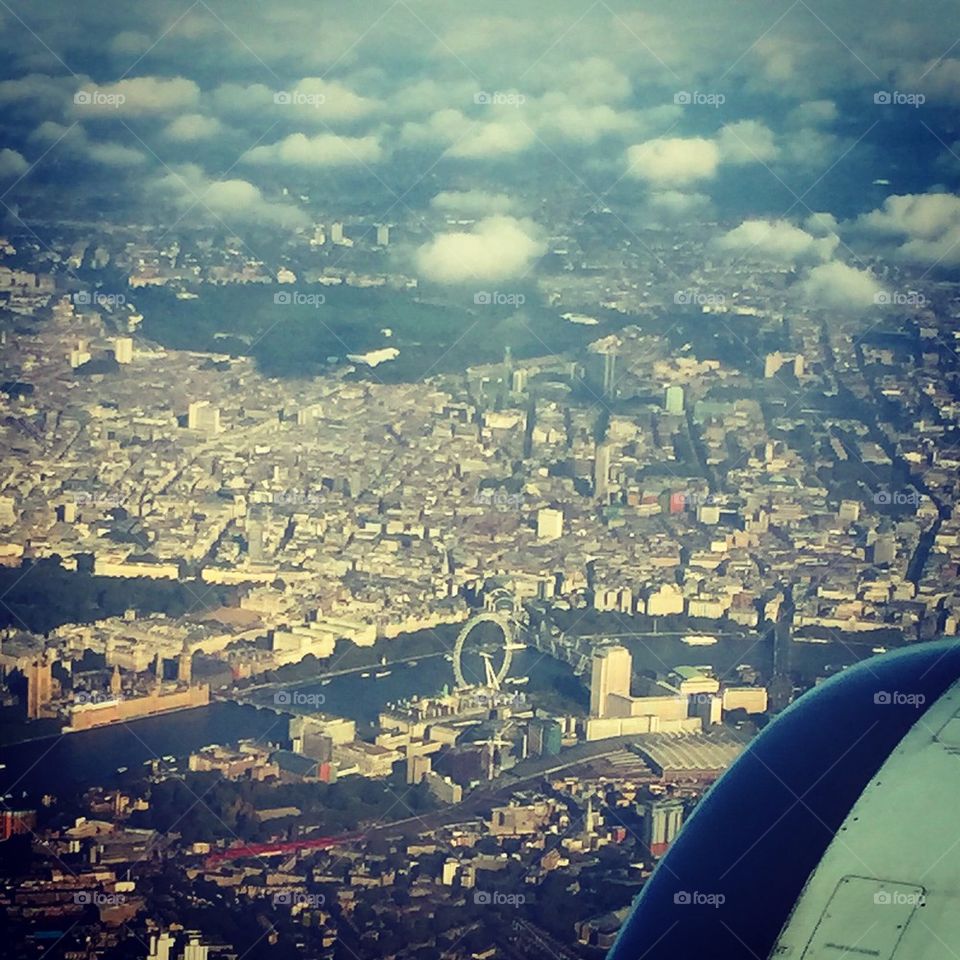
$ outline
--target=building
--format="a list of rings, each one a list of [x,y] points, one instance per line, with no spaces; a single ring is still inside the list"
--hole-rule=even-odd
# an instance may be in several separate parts
[[[542,801],[533,804],[525,805],[512,805],[492,808],[489,826],[490,833],[495,836],[518,836],[537,833],[545,827],[550,820],[551,808],[548,802]]]
[[[5,809],[0,812],[0,840],[7,840],[12,836],[30,833],[36,828],[37,820],[37,810],[19,810]]]
[[[114,358],[118,364],[128,364],[132,362],[133,358],[133,340],[129,337],[118,337],[114,342]]]
[[[683,821],[684,808],[682,802],[676,799],[658,798],[640,804],[638,812],[642,813],[643,819],[642,841],[653,856],[658,857],[664,853],[679,831]]]
[[[218,408],[212,406],[208,400],[191,402],[188,408],[188,429],[217,434],[220,430],[220,412]]]
[[[672,385],[666,388],[665,399],[665,412],[672,415],[683,415],[685,408],[685,399],[683,387],[678,385]]]
[[[553,719],[538,719],[531,721],[528,727],[528,749],[530,754],[536,756],[554,756],[560,753],[562,745],[562,731],[560,723]]]
[[[390,229],[388,225],[378,225],[376,231],[376,242],[378,246],[385,247],[389,245],[389,239]]]
[[[594,463],[594,474],[593,481],[595,498],[604,503],[608,503],[610,490],[609,481],[611,454],[610,444],[605,443],[596,444]]]
[[[632,668],[632,658],[627,648],[618,645],[605,648],[594,653],[592,660],[590,692],[590,714],[594,717],[604,717],[608,715],[608,699],[611,695],[630,696],[630,688]]]
[[[45,655],[39,659],[32,662],[27,669],[27,719],[38,719],[42,717],[52,698],[52,664]]]
[[[539,540],[552,540],[560,538],[563,532],[563,514],[562,510],[551,508],[541,508],[537,515],[537,535]]]
[[[330,238],[332,243],[339,245],[344,243],[343,224],[339,222],[331,224]]]

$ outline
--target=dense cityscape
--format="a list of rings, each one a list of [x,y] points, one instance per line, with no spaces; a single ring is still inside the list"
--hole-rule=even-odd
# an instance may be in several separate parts
[[[398,3],[464,70],[465,112],[450,109],[434,80],[404,81],[432,105],[423,117],[364,131],[380,81],[362,32],[348,72],[273,70],[268,37],[239,41],[247,15],[201,2],[183,12],[165,4],[154,35],[116,26],[111,57],[128,52],[129,69],[65,67],[74,51],[27,8],[0,16],[34,52],[9,63],[0,96],[11,108],[0,153],[0,437],[4,466],[0,495],[0,922],[11,958],[145,960],[598,958],[605,956],[648,880],[709,789],[789,705],[845,671],[959,633],[960,295],[955,103],[957,59],[932,60],[923,76],[905,57],[897,93],[859,91],[869,130],[854,137],[829,93],[800,83],[786,119],[721,112],[750,82],[756,63],[703,93],[683,89],[634,105],[642,85],[622,57],[647,45],[606,5],[541,44],[582,98],[549,91],[536,59],[486,91],[463,59],[498,39],[436,23],[416,4]],[[193,80],[164,74],[152,51],[202,38],[269,70],[241,95],[236,64],[218,81],[204,54]],[[228,143],[227,121],[245,110],[287,112],[228,163],[201,166],[209,142]],[[939,140],[923,187],[906,185],[903,125]],[[183,167],[156,154],[138,121],[159,116]],[[879,122],[891,140],[889,170],[856,149]],[[626,137],[623,171],[575,150]],[[497,164],[536,141],[547,156],[505,174]],[[924,706],[916,691],[877,688],[874,704]],[[720,889],[675,894],[700,910],[723,906]],[[24,123],[19,112],[60,101],[63,113]],[[747,179],[707,195],[722,165]],[[594,45],[611,28],[633,39],[608,51]],[[782,173],[804,159],[796,191]],[[857,169],[838,185],[827,175],[837,166]],[[433,164],[416,152],[440,141]]]

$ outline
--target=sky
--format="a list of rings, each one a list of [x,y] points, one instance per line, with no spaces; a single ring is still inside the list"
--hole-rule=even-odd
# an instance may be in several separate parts
[[[429,0],[367,0],[357,4],[251,0],[131,3],[0,2],[0,215],[39,224],[52,208],[99,205],[101,212],[257,230],[295,231],[310,228],[318,205],[394,222],[434,216],[475,221],[422,236],[407,257],[423,277],[441,285],[527,274],[551,245],[544,208],[554,191],[576,191],[589,206],[614,209],[626,222],[666,228],[693,223],[716,224],[715,253],[792,266],[803,272],[805,290],[836,304],[874,299],[882,284],[871,264],[879,257],[936,273],[960,267],[960,26],[955,3],[929,0],[917,5],[866,0],[729,0],[623,3],[561,0],[462,4]]]

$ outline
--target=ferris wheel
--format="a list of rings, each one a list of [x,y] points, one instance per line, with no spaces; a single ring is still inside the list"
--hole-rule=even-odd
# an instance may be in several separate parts
[[[485,681],[482,685],[494,689],[500,689],[502,682],[508,676],[514,650],[521,646],[514,643],[515,626],[512,619],[506,612],[496,611],[485,611],[470,619],[464,626],[459,633],[453,653],[453,667],[457,687],[461,689],[479,685],[467,681],[463,672],[462,658],[465,642],[475,627],[483,623],[493,623],[499,627],[503,635],[502,660],[498,669],[493,666],[493,654],[481,651],[480,656],[484,659]]]

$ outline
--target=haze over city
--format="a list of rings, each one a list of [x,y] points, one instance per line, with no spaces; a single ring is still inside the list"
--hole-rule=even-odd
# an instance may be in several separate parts
[[[501,3],[166,0],[148,4],[0,2],[0,929],[13,960],[457,960],[951,956],[959,940],[957,830],[950,820],[960,695],[959,592],[960,46],[955,5],[821,0]]]

